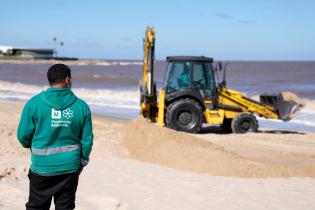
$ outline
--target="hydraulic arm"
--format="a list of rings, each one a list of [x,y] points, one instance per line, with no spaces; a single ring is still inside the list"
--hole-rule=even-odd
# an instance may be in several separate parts
[[[141,101],[141,113],[144,117],[149,118],[153,120],[154,119],[156,115],[157,101],[156,89],[153,78],[154,76],[153,72],[154,66],[154,60],[155,34],[154,29],[151,27],[147,27],[145,34],[144,44],[143,46],[144,50],[143,71],[143,77],[141,81],[140,87]]]

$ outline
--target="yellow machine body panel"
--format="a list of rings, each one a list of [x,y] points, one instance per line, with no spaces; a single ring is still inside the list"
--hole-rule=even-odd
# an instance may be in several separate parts
[[[165,92],[164,90],[160,90],[159,92],[159,96],[158,111],[157,118],[156,122],[157,120],[158,125],[163,126],[165,125],[164,121],[165,109]]]
[[[209,109],[205,109],[203,113],[205,117],[207,125],[208,124],[219,124],[219,125],[223,123],[224,117],[224,111],[223,109],[213,110]]]
[[[224,110],[224,117],[228,119],[232,119],[241,112],[230,111],[228,110]]]

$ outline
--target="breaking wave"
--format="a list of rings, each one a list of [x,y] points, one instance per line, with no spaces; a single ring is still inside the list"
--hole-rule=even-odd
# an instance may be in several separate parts
[[[103,89],[79,88],[73,88],[73,92],[79,97],[86,101],[91,107],[92,111],[101,114],[130,119],[135,118],[139,112],[139,92],[136,90],[125,90]],[[303,99],[305,106],[299,114],[295,118],[288,122],[283,122],[279,120],[270,120],[259,118],[260,127],[284,130],[305,131],[315,131],[315,100]],[[18,83],[14,83],[0,80],[0,101],[26,101],[30,98],[48,87],[49,86],[41,86]]]
[[[117,115],[120,117],[125,117],[129,118],[132,117],[139,112],[139,95],[138,91],[132,90],[133,91],[125,90],[96,89],[80,88],[72,88],[73,92],[80,98],[84,100],[91,106],[92,110],[102,114],[109,114],[113,116]],[[26,101],[38,93],[48,88],[48,86],[42,86],[32,85],[20,83],[15,83],[4,81],[0,81],[0,100],[5,101]]]
[[[69,61],[66,63],[70,65],[81,66],[88,66],[92,65],[107,66],[120,66],[137,65],[143,65],[143,62],[139,61],[112,61],[94,60],[80,60],[73,62]]]
[[[133,61],[114,61],[112,62],[108,61],[104,61],[102,62],[97,62],[96,65],[107,66],[119,65],[123,66],[132,65],[143,65],[143,62]]]

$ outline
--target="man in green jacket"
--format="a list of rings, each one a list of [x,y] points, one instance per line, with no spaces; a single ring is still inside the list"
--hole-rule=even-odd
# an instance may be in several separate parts
[[[29,199],[26,205],[26,209],[32,210],[39,209],[49,210],[53,196],[56,210],[75,209],[75,195],[77,188],[79,175],[83,168],[88,163],[93,143],[93,139],[91,113],[87,104],[82,100],[76,97],[71,90],[71,71],[68,66],[61,64],[55,64],[47,71],[47,76],[50,86],[47,90],[40,93],[31,98],[26,104],[23,110],[17,133],[18,140],[24,148],[30,148],[31,152],[31,164],[28,176],[30,181],[30,190]]]

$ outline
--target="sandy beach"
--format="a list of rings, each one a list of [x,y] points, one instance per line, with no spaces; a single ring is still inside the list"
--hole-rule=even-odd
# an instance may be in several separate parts
[[[94,115],[93,122],[95,139],[90,163],[81,174],[77,195],[76,209],[155,209],[224,209],[314,209],[315,181],[315,133],[307,132],[294,132],[271,130],[262,130],[258,133],[240,135],[234,134],[223,134],[212,128],[206,128],[203,133],[195,135],[178,132],[157,126],[141,118],[131,121]],[[28,180],[27,176],[30,160],[29,151],[21,147],[16,138],[16,131],[23,103],[0,103],[1,116],[0,127],[0,209],[23,209],[28,195]]]
[[[315,45],[314,38],[315,0],[288,1],[150,1],[68,1],[1,1],[0,25],[0,210],[17,210],[41,206],[47,209],[51,198],[50,210],[62,208],[84,210],[315,210]]]

